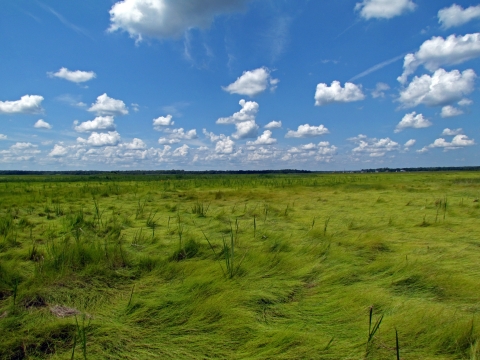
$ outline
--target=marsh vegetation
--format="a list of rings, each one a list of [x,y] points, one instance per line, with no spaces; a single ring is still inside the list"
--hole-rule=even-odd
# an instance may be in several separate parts
[[[360,359],[476,359],[480,354],[480,331],[478,313],[480,309],[480,202],[480,173],[331,174],[132,176],[0,176],[0,358],[103,359],[199,358]]]

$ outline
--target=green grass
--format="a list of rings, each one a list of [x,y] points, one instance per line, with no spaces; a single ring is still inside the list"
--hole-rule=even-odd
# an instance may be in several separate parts
[[[480,357],[478,313],[480,309],[480,269],[477,264],[480,247],[480,173],[426,173],[301,175],[97,176],[5,176],[0,178],[0,353],[1,359],[144,359],[159,358],[192,359],[216,358],[241,359],[476,359]],[[56,309],[72,309],[71,314],[59,314]]]

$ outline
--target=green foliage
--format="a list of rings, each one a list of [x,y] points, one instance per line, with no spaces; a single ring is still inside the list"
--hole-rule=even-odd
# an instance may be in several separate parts
[[[194,358],[373,359],[477,359],[480,355],[478,254],[480,176],[477,172],[438,173],[197,175],[177,173],[158,175],[86,174],[75,176],[2,176],[0,186],[0,358],[150,359],[155,358],[190,359]],[[53,309],[57,306],[72,310],[60,316]]]

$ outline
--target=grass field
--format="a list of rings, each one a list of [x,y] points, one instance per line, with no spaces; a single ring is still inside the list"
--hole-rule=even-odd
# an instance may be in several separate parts
[[[398,359],[480,359],[480,202],[480,173],[418,173],[299,175],[98,176],[0,177],[0,359],[142,359],[163,358],[186,359]]]

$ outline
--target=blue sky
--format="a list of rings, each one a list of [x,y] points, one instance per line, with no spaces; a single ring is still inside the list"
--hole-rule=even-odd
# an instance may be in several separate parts
[[[480,97],[478,89],[480,69],[480,4],[471,1],[383,0],[124,0],[44,1],[28,0],[8,0],[3,3],[0,24],[0,168],[41,170],[218,169],[269,169],[350,170],[381,167],[454,166],[478,165]]]

